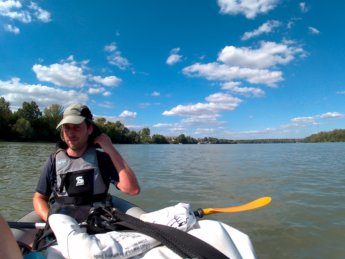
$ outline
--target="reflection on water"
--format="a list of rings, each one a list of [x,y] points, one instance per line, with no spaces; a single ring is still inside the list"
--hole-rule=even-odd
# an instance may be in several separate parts
[[[120,145],[116,146],[132,167],[138,176],[142,189],[142,194],[137,197],[130,197],[120,194],[115,188],[111,188],[112,192],[141,206],[148,211],[158,209],[181,202],[190,202],[193,208],[224,207],[239,205],[265,195],[272,196],[274,201],[268,206],[254,211],[234,214],[219,214],[207,216],[207,218],[220,220],[248,234],[252,240],[259,258],[345,258],[344,238],[345,220],[345,162],[343,158],[345,151],[345,143],[328,143],[326,144],[273,144],[251,145]],[[31,198],[35,188],[40,168],[48,156],[54,149],[54,144],[0,143],[0,161],[1,213],[10,219],[17,219],[32,208]]]

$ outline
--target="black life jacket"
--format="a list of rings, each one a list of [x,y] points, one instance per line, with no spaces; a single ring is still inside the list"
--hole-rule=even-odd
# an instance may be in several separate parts
[[[109,186],[109,182],[105,182],[100,171],[98,164],[96,149],[90,146],[80,158],[72,158],[68,156],[65,150],[61,149],[58,150],[55,155],[56,179],[54,190],[54,197],[56,202],[66,205],[70,204],[79,205],[93,205],[98,202],[105,202],[107,195]]]

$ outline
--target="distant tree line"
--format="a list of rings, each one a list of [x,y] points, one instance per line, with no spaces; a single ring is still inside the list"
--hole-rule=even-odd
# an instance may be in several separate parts
[[[59,105],[55,104],[48,108],[44,109],[43,114],[40,110],[38,106],[35,102],[24,102],[21,108],[20,108],[15,112],[10,111],[10,103],[6,101],[4,97],[0,97],[0,138],[4,140],[34,141],[38,140],[43,141],[55,141],[59,139],[59,134],[56,130],[55,127],[62,117],[63,108]]]
[[[60,133],[56,129],[57,124],[62,120],[64,107],[58,104],[54,104],[46,108],[42,112],[36,102],[24,102],[21,107],[16,112],[12,112],[10,108],[10,103],[6,101],[4,97],[0,97],[0,139],[11,141],[40,141],[55,142],[60,140]],[[114,143],[132,143],[136,144],[141,143],[169,143],[165,137],[160,135],[154,135],[151,137],[149,128],[145,128],[137,132],[129,130],[119,121],[115,122],[110,122],[103,118],[96,118],[95,122],[103,132],[107,133]]]
[[[345,142],[345,130],[343,129],[335,129],[335,130],[327,132],[322,132],[315,134],[309,136],[304,139],[304,142]]]
[[[10,108],[10,103],[6,101],[4,97],[0,97],[0,139],[8,141],[36,141],[55,142],[60,140],[60,133],[56,130],[56,126],[62,119],[64,107],[58,104],[53,104],[49,107],[45,108],[42,112],[36,102],[23,102],[22,107],[13,113]],[[345,130],[335,130],[331,132],[323,132],[309,136],[303,139],[265,139],[243,140],[237,140],[221,139],[210,137],[196,139],[192,137],[181,134],[176,137],[168,137],[158,134],[151,135],[150,128],[144,128],[138,131],[129,130],[120,121],[112,122],[108,121],[104,118],[96,118],[95,121],[99,128],[111,138],[113,143],[126,144],[240,144],[263,143],[285,143],[308,142],[334,142],[345,141]]]
[[[61,120],[63,116],[64,107],[58,104],[54,104],[46,108],[42,112],[36,102],[23,102],[22,107],[15,112],[12,112],[10,108],[10,104],[4,97],[0,97],[0,139],[10,141],[38,141],[55,142],[60,140],[60,133],[56,130],[56,126]],[[119,121],[113,122],[108,121],[104,118],[96,118],[95,122],[102,132],[106,133],[111,138],[113,143],[126,144],[176,144],[180,143],[187,144],[193,144],[197,143],[197,140],[183,134],[177,137],[168,137],[158,134],[151,135],[150,128],[144,128],[138,131],[129,130],[124,124]]]

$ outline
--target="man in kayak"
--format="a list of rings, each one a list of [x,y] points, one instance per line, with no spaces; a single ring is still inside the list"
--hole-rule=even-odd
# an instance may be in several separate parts
[[[108,190],[110,183],[114,184],[116,188],[125,193],[131,195],[137,195],[141,191],[135,174],[113,145],[110,138],[105,134],[100,132],[98,128],[93,121],[93,115],[87,106],[79,104],[73,104],[66,108],[63,115],[63,118],[56,128],[60,130],[62,140],[66,145],[65,149],[60,149],[48,158],[42,170],[35,193],[33,197],[33,203],[36,213],[46,222],[49,216],[47,215],[55,212],[68,214],[80,222],[84,220],[87,216],[90,208],[97,204],[106,204],[108,196]],[[53,202],[48,201],[53,193]],[[98,145],[103,151],[96,149],[95,145]]]

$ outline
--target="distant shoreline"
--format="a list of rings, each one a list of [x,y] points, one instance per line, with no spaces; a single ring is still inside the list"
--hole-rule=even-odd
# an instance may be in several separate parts
[[[256,139],[240,140],[220,139],[211,137],[207,137],[196,139],[182,134],[176,137],[169,137],[159,136],[165,139],[160,142],[159,141],[155,142],[153,137],[149,136],[147,138],[152,140],[142,143],[118,143],[115,141],[112,142],[115,144],[271,144],[294,143],[307,143],[338,142],[345,142],[345,129],[337,129],[332,131],[326,132],[320,132],[316,134],[313,134],[305,138],[270,139]],[[5,139],[0,139],[1,142],[15,142],[26,143],[24,142],[33,143],[57,143],[54,141],[34,140],[26,139],[28,140],[13,139],[9,140]]]

